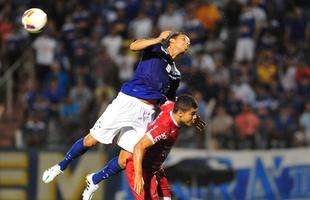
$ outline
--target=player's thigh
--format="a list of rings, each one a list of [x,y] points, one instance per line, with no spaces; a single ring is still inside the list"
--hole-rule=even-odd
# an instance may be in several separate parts
[[[130,160],[128,160],[126,166],[126,173],[128,184],[131,190],[135,200],[149,200],[150,198],[150,196],[146,194],[148,194],[149,182],[148,178],[144,177],[144,190],[139,194],[137,194],[134,190],[134,178],[135,178],[133,162],[132,159]],[[147,190],[147,193],[144,192]]]
[[[143,108],[146,106],[142,102],[137,99],[121,93],[118,94],[118,95],[102,114],[90,130],[91,133],[94,138],[101,143],[108,144],[112,143],[119,132],[121,130],[125,127],[130,127],[134,128],[138,130],[146,130],[149,121],[152,121],[148,118],[151,118],[153,110],[152,107],[148,108]],[[143,117],[145,112],[147,117]]]
[[[130,160],[128,160],[127,164],[126,162],[126,166],[125,170],[128,184],[134,194],[134,192],[133,187],[134,189],[134,177],[135,175],[133,163],[132,159]]]
[[[125,127],[121,129],[118,139],[116,142],[119,147],[120,145],[120,147],[128,152],[133,153],[134,146],[136,145],[141,138],[145,135],[145,131],[138,131],[135,129],[131,127]]]

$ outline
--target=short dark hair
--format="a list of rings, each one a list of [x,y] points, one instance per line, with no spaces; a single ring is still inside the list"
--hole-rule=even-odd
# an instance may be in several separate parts
[[[170,39],[174,39],[178,36],[185,33],[181,32],[174,32],[168,36],[168,38],[163,41],[163,45],[167,48],[170,44]]]
[[[196,101],[193,96],[189,95],[182,95],[178,97],[176,99],[173,111],[173,113],[175,113],[179,111],[181,111],[185,112],[193,108],[194,109],[195,109],[199,106],[198,105]]]

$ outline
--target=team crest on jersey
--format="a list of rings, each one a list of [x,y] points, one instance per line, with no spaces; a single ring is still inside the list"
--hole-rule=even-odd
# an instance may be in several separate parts
[[[171,72],[172,68],[170,64],[167,64],[166,70],[169,74]]]

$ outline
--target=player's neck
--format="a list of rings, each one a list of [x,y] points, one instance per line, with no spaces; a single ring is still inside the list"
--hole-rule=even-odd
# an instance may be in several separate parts
[[[167,49],[167,50],[169,54],[172,58],[173,59],[175,59],[176,58],[178,54],[177,51],[176,52],[173,48],[172,49],[170,45]]]
[[[177,127],[180,127],[181,121],[179,117],[176,113],[171,112],[171,117]]]

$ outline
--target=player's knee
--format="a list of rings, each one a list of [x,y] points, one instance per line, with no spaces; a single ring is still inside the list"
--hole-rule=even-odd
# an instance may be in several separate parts
[[[126,160],[122,159],[118,159],[118,163],[120,167],[124,169],[126,166]]]
[[[122,150],[119,155],[118,159],[118,163],[121,168],[125,168],[126,166],[127,160],[131,154],[132,153],[127,152]]]
[[[90,133],[85,137],[84,138],[83,143],[85,147],[91,147],[95,146],[98,142]]]

